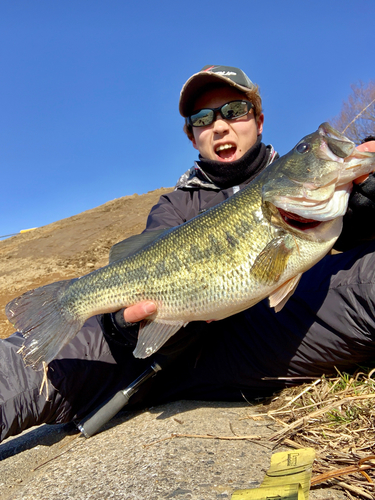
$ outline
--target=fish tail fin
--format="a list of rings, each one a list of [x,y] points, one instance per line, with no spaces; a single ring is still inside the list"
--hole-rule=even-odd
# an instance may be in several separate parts
[[[54,359],[63,346],[72,339],[83,325],[84,320],[76,317],[65,307],[61,307],[63,295],[73,280],[66,280],[53,283],[27,292],[8,303],[5,310],[8,319],[23,336],[25,340],[24,344],[20,351],[24,359],[25,364],[37,370],[43,367],[43,361],[47,364]]]

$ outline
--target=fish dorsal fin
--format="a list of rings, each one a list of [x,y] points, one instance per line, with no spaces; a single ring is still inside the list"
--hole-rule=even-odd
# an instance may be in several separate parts
[[[269,297],[269,301],[270,307],[274,308],[275,312],[279,312],[283,307],[294,292],[297,287],[303,273],[299,273],[294,277],[286,282],[281,286],[274,291]]]
[[[141,249],[150,244],[158,238],[164,233],[168,232],[170,229],[162,229],[160,230],[150,231],[136,235],[130,237],[112,246],[110,250],[109,259],[109,263],[126,258],[134,254]]]
[[[283,235],[275,238],[268,243],[256,258],[251,268],[251,274],[263,284],[270,285],[278,282],[287,265],[288,260],[295,247],[294,238],[287,234]]]
[[[146,358],[154,353],[183,326],[187,324],[181,321],[163,321],[155,319],[157,320],[145,320],[141,322],[138,337],[138,341],[135,349],[132,354],[137,358]]]

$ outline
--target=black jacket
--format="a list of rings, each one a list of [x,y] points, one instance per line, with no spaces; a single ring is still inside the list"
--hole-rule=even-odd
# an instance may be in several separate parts
[[[220,203],[225,200],[244,187],[253,179],[252,175],[239,185],[232,186],[225,188],[218,187],[204,172],[201,165],[204,162],[196,162],[195,165],[186,172],[179,178],[174,191],[165,195],[161,196],[157,204],[151,210],[147,220],[146,231],[175,227],[191,219],[203,211]],[[265,148],[265,154],[260,166],[256,173],[258,173],[278,157],[273,147],[270,145]]]

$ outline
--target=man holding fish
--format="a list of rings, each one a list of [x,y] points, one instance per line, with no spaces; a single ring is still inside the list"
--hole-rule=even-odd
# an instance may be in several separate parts
[[[191,169],[181,176],[174,191],[162,197],[150,213],[145,232],[136,239],[116,245],[111,253],[112,269],[116,269],[125,253],[128,266],[136,261],[138,255],[165,247],[178,240],[180,234],[193,235],[188,252],[173,252],[169,267],[163,262],[151,265],[141,274],[132,267],[127,273],[133,280],[140,275],[145,282],[151,281],[152,265],[157,275],[173,275],[173,266],[185,259],[184,271],[198,277],[192,286],[189,275],[181,287],[195,301],[176,321],[163,310],[166,299],[158,293],[133,292],[139,300],[118,301],[118,307],[98,307],[83,317],[86,321],[81,328],[72,298],[87,277],[62,286],[75,291],[65,301],[64,324],[68,324],[72,315],[79,329],[49,340],[49,330],[53,330],[53,315],[48,316],[43,330],[38,295],[47,303],[50,289],[58,301],[65,293],[53,284],[13,300],[7,307],[7,316],[27,338],[17,333],[0,343],[0,441],[33,425],[80,420],[109,397],[133,381],[150,363],[149,355],[160,356],[171,363],[129,400],[131,405],[150,405],[177,399],[225,400],[231,401],[267,395],[289,383],[297,383],[375,360],[375,236],[372,223],[363,226],[364,217],[371,221],[375,211],[375,177],[360,178],[375,169],[374,155],[359,152],[375,152],[375,141],[369,141],[355,149],[351,142],[325,124],[297,144],[293,151],[275,163],[278,155],[272,147],[261,143],[264,118],[258,89],[240,69],[226,66],[208,66],[190,78],[181,91],[180,112],[186,120],[184,129],[200,157]],[[238,257],[243,237],[256,222],[270,239],[251,261],[244,276],[242,264],[232,265]],[[214,305],[205,303],[209,279],[206,275],[200,284],[195,265],[214,258],[219,269],[223,254],[236,291],[227,287],[227,276],[220,276],[214,284]],[[207,236],[204,230],[199,237],[201,226],[227,213],[229,218],[240,216],[233,229],[224,230],[224,241],[214,231],[208,235],[210,249],[202,250],[198,240]],[[242,214],[245,193],[250,193],[261,178],[264,208],[253,208],[251,225]],[[358,176],[360,183],[355,185],[349,204],[350,225],[346,223],[337,244],[342,254],[326,255],[340,234],[341,218],[346,209],[350,188]],[[297,163],[311,153],[320,158],[319,169],[300,179]],[[237,289],[237,282],[243,282],[249,290],[254,287],[254,295],[243,298]],[[314,250],[308,266],[302,265],[305,243]],[[38,394],[47,373],[46,393]],[[101,283],[99,271],[87,276]],[[37,369],[48,363],[48,372]],[[351,227],[349,238],[345,229]]]

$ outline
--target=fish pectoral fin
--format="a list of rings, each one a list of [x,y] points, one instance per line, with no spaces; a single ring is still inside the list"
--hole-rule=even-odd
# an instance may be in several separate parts
[[[126,258],[134,254],[141,249],[153,242],[163,234],[171,230],[169,229],[160,229],[162,230],[157,230],[145,232],[138,235],[134,235],[124,240],[119,242],[111,247],[109,257],[109,263]]]
[[[297,287],[303,273],[299,273],[293,278],[287,281],[281,286],[274,291],[269,297],[269,305],[274,308],[275,312],[279,312],[283,307],[294,292]]]
[[[141,322],[137,345],[132,354],[137,358],[146,358],[154,353],[170,338],[182,327],[187,325],[187,322],[179,321],[145,320]]]
[[[270,241],[260,253],[255,260],[250,271],[253,276],[263,284],[267,285],[271,285],[278,282],[287,265],[288,260],[296,246],[295,242],[292,236],[286,234]]]

